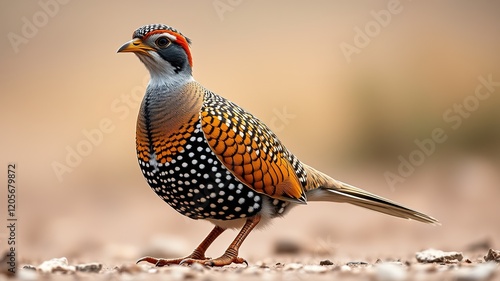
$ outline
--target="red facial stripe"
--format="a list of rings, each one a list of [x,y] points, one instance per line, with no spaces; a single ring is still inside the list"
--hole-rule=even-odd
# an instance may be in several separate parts
[[[188,60],[191,67],[193,66],[192,59],[190,51],[189,44],[185,38],[184,36],[180,35],[177,33],[167,30],[155,30],[146,34],[143,38],[143,40],[147,39],[150,36],[154,34],[167,33],[172,36],[176,37],[175,43],[179,44],[185,51],[188,57]]]

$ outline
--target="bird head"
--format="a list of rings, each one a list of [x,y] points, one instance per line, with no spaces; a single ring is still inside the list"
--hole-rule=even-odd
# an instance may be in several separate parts
[[[189,44],[190,46],[191,40],[172,27],[162,24],[153,24],[143,26],[134,31],[133,35],[133,39],[127,42],[119,48],[117,52],[134,52],[144,64],[150,73],[152,81],[155,80],[167,81],[172,80],[178,80],[182,78],[191,78],[192,68],[192,59]]]

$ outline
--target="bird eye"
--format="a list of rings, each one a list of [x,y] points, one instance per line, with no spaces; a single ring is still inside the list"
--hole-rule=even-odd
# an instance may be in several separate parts
[[[170,44],[172,42],[166,37],[159,37],[155,42],[158,47],[163,48],[164,48]]]

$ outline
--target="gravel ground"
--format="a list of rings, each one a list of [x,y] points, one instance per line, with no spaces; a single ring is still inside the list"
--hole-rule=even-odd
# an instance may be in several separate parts
[[[160,268],[156,268],[146,264],[137,265],[132,263],[115,265],[111,264],[94,263],[76,264],[65,258],[55,258],[36,265],[30,264],[21,265],[15,277],[11,278],[0,274],[0,280],[150,280],[290,280],[330,280],[334,279],[351,280],[494,280],[500,280],[500,251],[490,249],[482,255],[480,251],[458,252],[446,252],[434,249],[429,249],[414,254],[414,258],[395,260],[368,260],[344,262],[338,262],[335,258],[329,259],[305,258],[299,262],[293,260],[297,257],[280,255],[267,260],[251,262],[249,266],[238,265],[215,268],[206,267],[198,264],[191,266],[171,266]]]

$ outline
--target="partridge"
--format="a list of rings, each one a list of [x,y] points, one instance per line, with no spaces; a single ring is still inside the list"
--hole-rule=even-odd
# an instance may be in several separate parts
[[[133,33],[132,40],[124,44],[117,52],[134,52],[149,71],[151,77],[139,111],[136,130],[136,146],[138,161],[143,174],[149,185],[156,194],[180,214],[196,220],[207,220],[215,225],[213,229],[195,250],[186,257],[175,259],[144,257],[137,262],[146,261],[157,266],[199,263],[211,266],[220,266],[247,262],[237,255],[241,244],[253,229],[275,218],[284,216],[293,207],[313,201],[345,202],[394,216],[437,225],[437,220],[429,216],[335,179],[303,163],[284,146],[278,138],[263,122],[241,107],[203,87],[192,76],[193,61],[190,48],[191,41],[178,30],[163,24],[152,24],[140,27]],[[212,242],[229,227],[241,230],[222,256],[212,259],[206,257],[205,252]]]

